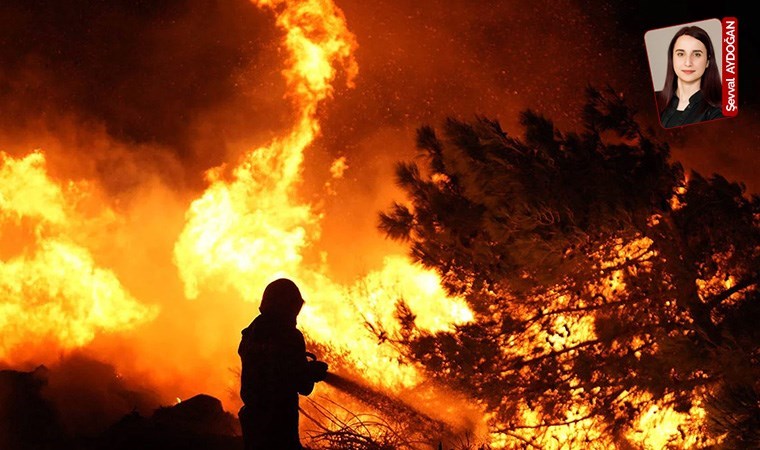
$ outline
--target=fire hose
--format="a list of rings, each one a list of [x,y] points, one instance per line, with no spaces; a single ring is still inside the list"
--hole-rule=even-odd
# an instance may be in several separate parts
[[[413,424],[422,429],[441,434],[450,434],[452,431],[450,426],[444,422],[437,420],[418,410],[401,399],[379,391],[363,383],[358,382],[336,373],[327,371],[327,364],[317,360],[313,354],[307,354],[310,359],[309,364],[313,366],[314,373],[322,377],[319,380],[344,393],[390,418]],[[302,410],[303,413],[313,421],[317,421]]]

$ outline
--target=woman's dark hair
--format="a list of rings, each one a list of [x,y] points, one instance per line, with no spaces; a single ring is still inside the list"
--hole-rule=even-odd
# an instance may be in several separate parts
[[[673,52],[675,43],[680,36],[687,35],[697,39],[704,44],[707,51],[707,58],[708,64],[702,77],[700,83],[700,89],[704,99],[710,106],[721,108],[722,93],[721,81],[714,50],[709,36],[702,28],[695,26],[688,26],[682,28],[675,34],[670,43],[668,50],[668,57],[667,70],[665,82],[663,89],[659,94],[660,106],[660,115],[667,108],[674,96],[677,88],[676,75],[673,69]]]

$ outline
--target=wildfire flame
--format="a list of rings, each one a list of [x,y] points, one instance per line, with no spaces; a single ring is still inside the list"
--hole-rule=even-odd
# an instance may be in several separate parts
[[[38,151],[18,160],[0,152],[0,230],[5,238],[18,233],[24,242],[21,248],[9,249],[14,239],[4,239],[3,250],[9,254],[0,259],[0,327],[4,335],[0,345],[0,358],[11,361],[21,356],[23,345],[41,340],[51,342],[63,349],[77,348],[89,343],[98,332],[130,328],[153,319],[158,311],[153,307],[146,307],[129,294],[112,271],[99,267],[86,247],[76,243],[77,228],[90,218],[80,216],[75,206],[88,195],[88,186],[71,183],[63,190],[46,173],[44,155]]]
[[[316,114],[319,103],[331,96],[336,66],[343,69],[350,87],[359,69],[352,55],[357,45],[341,12],[331,1],[258,1],[257,5],[275,10],[278,24],[285,32],[284,44],[288,51],[288,68],[283,71],[296,122],[288,133],[265,146],[247,152],[228,177],[224,177],[225,167],[217,167],[206,173],[211,186],[193,203],[187,213],[187,223],[176,244],[174,254],[187,297],[196,299],[202,289],[232,288],[245,300],[257,303],[266,284],[277,277],[286,276],[295,280],[305,293],[306,304],[299,320],[310,338],[353,356],[358,369],[376,383],[392,387],[413,385],[419,378],[414,368],[397,364],[393,351],[379,346],[367,333],[357,312],[372,320],[392,319],[397,299],[405,299],[418,315],[418,325],[433,330],[444,329],[454,323],[470,320],[472,316],[462,300],[447,298],[436,275],[397,257],[387,258],[383,269],[369,274],[352,286],[343,286],[331,280],[323,264],[309,264],[302,255],[319,240],[321,216],[312,207],[297,200],[305,149],[315,140],[320,129]],[[333,177],[348,169],[344,159],[333,165]]]
[[[266,146],[247,152],[232,173],[230,182],[221,178],[224,167],[213,169],[206,174],[211,184],[201,198],[193,202],[187,214],[187,223],[175,246],[175,257],[188,298],[197,298],[199,285],[217,278],[224,284],[234,288],[251,301],[257,300],[263,282],[278,275],[297,272],[302,261],[302,252],[318,235],[318,218],[309,205],[297,203],[296,190],[301,174],[304,150],[315,138],[319,131],[319,124],[315,117],[317,105],[332,94],[331,82],[336,75],[331,63],[345,66],[349,83],[356,75],[358,67],[350,54],[356,45],[342,15],[331,2],[319,1],[304,2],[260,1],[257,6],[279,10],[276,23],[286,31],[285,43],[290,55],[288,69],[283,71],[295,110],[296,122],[290,133]]]

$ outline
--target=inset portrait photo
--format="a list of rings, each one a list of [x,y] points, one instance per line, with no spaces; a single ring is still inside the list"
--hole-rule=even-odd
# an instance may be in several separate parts
[[[672,26],[648,31],[645,35],[645,42],[656,100],[657,110],[661,125],[665,128],[672,128],[725,118],[723,101],[724,87],[724,50],[723,23],[718,18]]]

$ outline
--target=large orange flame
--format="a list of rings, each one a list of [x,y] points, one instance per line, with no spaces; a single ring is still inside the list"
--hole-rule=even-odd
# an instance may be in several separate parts
[[[0,327],[3,331],[3,338],[0,342],[0,358],[8,361],[30,357],[22,346],[42,340],[52,343],[63,349],[77,348],[89,343],[97,332],[125,329],[153,319],[157,313],[156,308],[143,306],[129,294],[112,271],[98,267],[88,249],[76,242],[76,235],[83,222],[93,218],[81,216],[76,207],[88,194],[88,185],[70,183],[65,190],[48,177],[45,167],[45,159],[42,153],[36,152],[17,160],[0,151],[0,230],[5,238],[19,232],[24,238],[20,246],[11,239],[4,239],[2,248],[7,255],[0,258]]]
[[[298,203],[296,188],[301,176],[303,153],[319,132],[319,125],[315,117],[317,105],[332,93],[331,81],[336,77],[332,63],[346,66],[349,82],[356,74],[357,66],[350,53],[356,44],[341,13],[330,2],[320,1],[302,2],[262,1],[257,4],[279,10],[277,24],[286,30],[285,43],[290,54],[289,68],[284,71],[290,97],[295,107],[296,122],[291,132],[266,146],[247,152],[232,173],[232,180],[228,182],[220,177],[223,167],[210,170],[207,175],[211,184],[201,198],[193,202],[187,216],[187,224],[175,246],[175,258],[189,298],[198,296],[199,285],[216,279],[238,290],[245,298],[254,300],[261,290],[262,282],[280,274],[297,272],[302,261],[301,251],[318,237],[317,217],[310,206]]]
[[[298,200],[298,192],[305,150],[320,133],[316,113],[320,102],[330,97],[337,66],[343,68],[350,85],[358,72],[353,54],[356,44],[339,9],[330,0],[307,1],[260,1],[257,5],[275,10],[278,24],[285,32],[284,43],[289,55],[288,68],[283,71],[288,87],[288,96],[294,108],[295,124],[289,132],[266,146],[247,152],[228,177],[224,176],[225,167],[212,168],[207,174],[210,185],[201,197],[193,202],[187,214],[187,223],[175,246],[175,259],[188,298],[196,298],[202,289],[221,291],[230,287],[248,301],[258,302],[264,286],[277,277],[288,276],[302,287],[307,303],[299,320],[312,339],[353,355],[356,365],[370,379],[388,386],[410,386],[418,379],[414,368],[397,364],[393,351],[379,345],[364,329],[360,314],[372,320],[392,319],[397,299],[405,299],[418,315],[419,325],[438,330],[472,317],[462,300],[447,298],[436,275],[397,257],[388,257],[384,269],[369,274],[353,286],[343,286],[332,281],[324,264],[308,264],[303,255],[320,237],[320,217],[313,207]],[[346,170],[346,161],[339,163]]]

